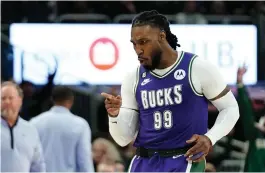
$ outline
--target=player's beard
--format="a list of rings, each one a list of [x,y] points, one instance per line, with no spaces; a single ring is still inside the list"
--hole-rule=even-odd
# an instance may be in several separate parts
[[[152,53],[151,60],[151,65],[145,65],[144,68],[148,70],[152,70],[156,69],[159,65],[161,60],[162,51],[158,49]]]

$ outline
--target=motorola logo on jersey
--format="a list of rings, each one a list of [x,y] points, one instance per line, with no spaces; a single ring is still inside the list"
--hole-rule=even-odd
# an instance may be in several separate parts
[[[175,79],[177,80],[181,80],[185,78],[186,74],[186,72],[182,69],[178,69],[180,70],[176,70],[174,74]]]
[[[99,38],[93,42],[90,48],[89,53],[90,60],[94,67],[101,70],[108,70],[112,68],[117,64],[119,57],[119,52],[116,44],[111,39],[107,38]]]
[[[142,104],[144,109],[152,108],[165,106],[179,104],[182,102],[182,85],[175,85],[174,87],[166,88],[155,90],[149,90],[151,91],[143,90],[141,92],[141,96]]]

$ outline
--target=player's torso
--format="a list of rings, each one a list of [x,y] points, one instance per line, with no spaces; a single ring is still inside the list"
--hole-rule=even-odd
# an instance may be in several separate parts
[[[138,83],[135,91],[139,109],[140,112],[139,117],[140,124],[139,131],[135,144],[136,147],[143,147],[157,149],[166,149],[184,147],[185,145],[185,141],[190,138],[194,134],[203,134],[207,131],[208,113],[208,108],[206,99],[204,97],[196,95],[192,88],[190,72],[191,69],[190,64],[195,55],[181,51],[182,55],[177,62],[169,71],[162,76],[146,70],[140,66]]]

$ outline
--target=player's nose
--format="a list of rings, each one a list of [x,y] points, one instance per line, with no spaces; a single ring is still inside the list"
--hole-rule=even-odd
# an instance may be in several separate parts
[[[138,56],[141,56],[143,54],[143,50],[139,48],[135,49],[135,50]]]

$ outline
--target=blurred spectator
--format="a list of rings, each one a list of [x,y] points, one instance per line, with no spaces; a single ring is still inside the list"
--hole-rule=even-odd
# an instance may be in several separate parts
[[[25,18],[24,19],[28,21],[26,22],[33,23],[45,23],[49,21],[49,16],[52,11],[52,9],[48,6],[48,2],[46,1],[23,1],[24,5],[23,9],[25,14]]]
[[[141,11],[152,10],[154,9],[158,11],[159,13],[164,14],[175,14],[181,11],[182,11],[183,7],[184,1],[147,1],[144,3],[148,2],[148,4],[146,6],[149,8],[145,8],[141,7],[141,6],[144,6],[139,3],[139,6],[137,3],[137,10],[138,8],[140,12]],[[143,8],[143,10],[141,9]]]
[[[133,145],[135,140],[133,140],[133,141],[129,143],[126,147],[122,148],[122,155],[124,159],[125,167],[126,165],[126,169],[127,171],[129,167],[132,159],[135,155],[136,153],[136,149]]]
[[[136,153],[136,149],[133,145],[134,143],[134,139],[133,141],[129,143],[126,147],[124,152],[124,156],[129,159],[132,159]]]
[[[25,15],[24,12],[25,14],[24,2],[20,1],[2,1],[1,4],[1,24],[9,24],[17,22],[22,22],[23,19]]]
[[[36,129],[32,126],[26,121],[20,118],[18,114],[22,104],[23,94],[22,90],[19,86],[12,82],[8,81],[1,84],[1,158],[1,172],[45,172],[45,164],[43,156],[42,149],[39,137]]]
[[[57,70],[55,70],[54,73],[50,74],[48,77],[48,81],[46,85],[42,88],[40,90],[36,90],[32,83],[25,81],[24,80],[21,84],[21,86],[23,90],[26,94],[24,99],[24,103],[21,112],[21,117],[26,120],[29,120],[39,114],[45,111],[51,107],[52,103],[50,99],[51,94],[53,86],[53,82],[56,75]],[[57,64],[55,68],[57,69]]]
[[[236,6],[234,10],[233,9],[233,14],[240,15],[246,15],[247,11],[246,4],[238,4],[237,8]]]
[[[98,9],[100,14],[101,13],[108,15],[110,18],[114,18],[116,15],[123,14],[136,14],[138,12],[134,1],[110,1],[104,2],[100,1],[99,3],[98,1],[98,6],[97,11]],[[114,9],[116,10],[113,10]]]
[[[121,8],[120,8],[122,13],[122,11],[123,11],[127,13],[134,14],[136,14],[137,13],[136,8],[133,1],[120,1]]]
[[[58,15],[69,14],[87,13],[96,13],[96,11],[94,7],[94,2],[92,1],[57,1],[57,11]]]
[[[35,88],[33,84],[31,82],[27,81],[22,81],[22,83],[20,85],[21,89],[22,89],[24,94],[23,103],[21,111],[22,117],[26,120],[33,118],[31,117],[36,115],[32,115],[32,109],[30,108],[34,107],[34,105],[38,104],[37,101],[37,100],[32,99],[33,95],[35,92]]]
[[[99,105],[97,113],[97,120],[98,118],[97,125],[98,129],[100,133],[109,133],[108,117],[108,114],[105,108],[104,100],[105,101],[104,99]]]
[[[206,19],[202,14],[198,13],[197,8],[197,6],[196,1],[186,1],[184,7],[183,12],[181,12],[176,15],[176,19],[178,24],[207,24],[207,20]]]
[[[73,4],[73,13],[93,13],[95,12],[93,8],[93,7],[90,6],[89,2],[85,1],[74,1]]]
[[[125,172],[125,168],[123,164],[119,162],[115,162],[117,163],[110,164],[102,163],[98,165],[97,173],[98,172]]]
[[[249,147],[244,170],[246,172],[265,172],[265,125],[263,121],[263,119],[261,119],[259,124],[255,123],[255,119],[253,110],[251,102],[246,89],[243,82],[243,77],[244,75],[247,71],[246,67],[243,67],[238,69],[237,75],[238,97],[238,101],[240,112],[241,118],[240,118],[243,124],[243,130],[245,137],[249,142]]]
[[[226,160],[237,159],[242,159],[237,157],[240,157],[245,156],[244,143],[235,139],[234,140],[235,129],[234,127],[228,135],[224,137],[213,146],[213,148],[207,157],[207,161],[208,161],[215,165],[215,167],[219,170],[222,165],[222,161]],[[237,168],[235,169],[241,169],[239,168],[235,167]]]
[[[115,165],[116,170],[115,168],[116,172],[125,172],[125,167],[123,163],[121,162],[116,162]]]
[[[215,166],[211,163],[206,163],[205,173],[206,172],[216,172],[216,170]]]
[[[223,1],[212,1],[211,4],[211,14],[216,15],[225,15],[226,13],[226,9],[225,2]]]
[[[31,124],[37,127],[40,137],[44,152],[47,170],[47,171],[52,172],[93,172],[94,168],[92,158],[91,135],[91,130],[87,122],[82,118],[72,114],[70,110],[74,102],[74,93],[68,88],[64,86],[58,86],[53,89],[52,98],[54,105],[50,110],[39,115],[31,120]]]
[[[23,81],[20,85],[20,86],[23,91],[24,95],[24,100],[26,96],[28,98],[32,97],[35,91],[35,89],[32,83],[28,81]]]
[[[93,156],[94,164],[96,168],[97,171],[104,171],[102,170],[113,168],[113,166],[117,166],[116,164],[117,162],[122,163],[123,163],[121,156],[118,150],[114,144],[108,140],[103,138],[97,138],[93,143]]]
[[[253,9],[252,7],[250,14],[251,12],[251,15],[255,16],[257,14],[261,13],[265,14],[265,5],[264,1],[258,1],[256,2],[255,3]]]

